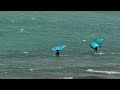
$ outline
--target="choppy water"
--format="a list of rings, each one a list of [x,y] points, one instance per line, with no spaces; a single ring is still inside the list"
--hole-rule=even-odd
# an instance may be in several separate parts
[[[106,79],[110,78],[115,79],[120,79],[120,41],[119,43],[120,37],[120,12],[118,11],[61,11],[0,11],[0,78],[3,79],[29,79],[73,79],[71,78],[80,79],[92,79],[96,78],[101,79]],[[98,48],[98,54],[92,54],[93,50],[89,46],[91,40],[102,35],[105,39],[103,43],[102,48]],[[67,46],[64,50],[60,52],[60,57],[56,57],[54,52],[52,52],[51,48],[58,45],[62,45],[62,44]]]

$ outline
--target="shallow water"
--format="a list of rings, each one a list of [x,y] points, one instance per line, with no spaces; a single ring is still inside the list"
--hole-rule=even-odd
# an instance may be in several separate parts
[[[0,43],[1,41],[0,48],[0,78],[3,79],[11,79],[9,78],[18,79],[26,78],[33,79],[47,79],[51,78],[56,79],[87,79],[91,78],[106,79],[110,78],[115,79],[119,79],[120,77],[119,72],[120,74],[120,59],[119,61],[120,55],[120,44],[119,39],[120,39],[119,35],[120,31],[120,11],[105,11],[107,12],[97,11],[0,11]],[[105,39],[101,48],[98,48],[98,54],[93,54],[93,51],[89,45],[91,40],[100,36],[105,38]],[[54,52],[52,52],[51,48],[58,45],[66,45],[66,48],[60,52],[60,57],[56,57]]]

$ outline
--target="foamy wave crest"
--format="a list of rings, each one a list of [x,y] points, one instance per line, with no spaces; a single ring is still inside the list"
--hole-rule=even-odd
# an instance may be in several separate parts
[[[71,56],[69,55],[58,55],[61,56]],[[56,56],[54,53],[52,56]]]
[[[92,72],[100,73],[113,74],[120,74],[120,72],[112,71],[98,71],[93,69],[89,69],[85,71]]]
[[[96,53],[94,54],[99,54],[100,55],[105,54],[101,52],[100,53]]]
[[[112,53],[110,54],[116,55],[120,54],[120,53]]]
[[[65,67],[58,67],[58,69],[63,69]]]
[[[62,77],[62,79],[73,79],[73,77]]]
[[[86,42],[86,40],[83,40],[83,42]]]
[[[28,52],[23,52],[24,54],[28,54]]]

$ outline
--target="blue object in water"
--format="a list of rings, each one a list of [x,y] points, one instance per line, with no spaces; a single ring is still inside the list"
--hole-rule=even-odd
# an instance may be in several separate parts
[[[93,41],[90,43],[90,46],[94,49],[99,46],[98,44]]]
[[[98,44],[100,46],[101,46],[103,41],[104,41],[104,38],[100,37],[94,40],[94,42]]]
[[[103,41],[104,41],[104,38],[100,37],[94,40],[90,43],[90,46],[94,49],[99,46],[101,46]]]
[[[62,45],[52,48],[52,51],[57,51],[57,50],[61,51],[62,49],[66,47],[66,45]]]

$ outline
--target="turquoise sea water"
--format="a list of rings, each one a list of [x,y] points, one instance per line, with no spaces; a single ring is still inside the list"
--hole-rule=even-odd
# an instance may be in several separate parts
[[[62,79],[66,78],[71,79],[73,78],[78,79],[97,78],[101,78],[108,79],[106,78],[119,79],[120,77],[120,41],[119,43],[120,37],[120,11],[0,11],[0,78],[3,79]],[[98,48],[98,54],[93,54],[93,49],[89,46],[92,39],[97,37],[101,37],[105,38],[101,48]],[[60,57],[56,57],[54,52],[50,49],[58,45],[66,45],[66,48],[60,52]]]

